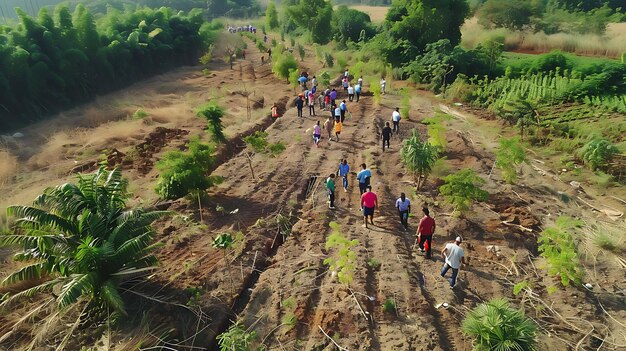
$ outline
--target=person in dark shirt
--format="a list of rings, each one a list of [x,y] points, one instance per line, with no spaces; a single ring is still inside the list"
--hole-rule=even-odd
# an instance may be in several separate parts
[[[392,130],[389,124],[389,122],[386,122],[386,124],[382,131],[381,138],[382,136],[382,142],[383,152],[385,149],[385,143],[387,144],[387,148],[391,147],[390,146],[390,139],[392,135]]]
[[[298,117],[303,117],[303,112],[304,100],[303,96],[298,96],[298,98],[296,100],[295,104],[297,108],[297,113]]]

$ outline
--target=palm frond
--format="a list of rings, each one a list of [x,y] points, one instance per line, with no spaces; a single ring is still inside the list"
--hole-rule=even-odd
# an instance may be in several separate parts
[[[123,315],[127,315],[125,309],[125,305],[123,300],[117,289],[117,287],[111,280],[107,280],[102,286],[100,290],[100,295],[104,302],[108,306],[117,312]]]
[[[78,300],[81,296],[89,292],[93,291],[94,285],[94,276],[98,273],[94,272],[91,272],[86,274],[75,274],[71,276],[71,280],[64,285],[59,296],[57,298],[57,303],[60,308],[64,308],[72,304]]]
[[[123,262],[129,262],[133,259],[142,256],[149,244],[149,243],[153,236],[152,233],[146,233],[132,239],[128,240],[121,245],[117,250],[115,255],[118,261]]]
[[[30,298],[38,294],[51,289],[55,285],[63,282],[65,278],[58,278],[43,283],[39,285],[35,286],[12,295],[8,295],[5,299],[0,305],[0,310],[7,308],[18,302],[23,299]]]
[[[16,223],[19,226],[20,221],[33,222],[37,223],[42,226],[47,226],[60,229],[68,233],[72,233],[76,232],[76,227],[66,219],[41,209],[29,206],[11,206],[7,208],[7,214],[20,217]]]
[[[10,274],[0,282],[0,286],[7,286],[19,282],[32,280],[41,278],[47,273],[45,269],[46,263],[39,262],[21,268],[18,270]]]

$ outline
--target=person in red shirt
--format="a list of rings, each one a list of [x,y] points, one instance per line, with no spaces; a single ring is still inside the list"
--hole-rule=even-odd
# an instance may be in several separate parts
[[[371,185],[367,185],[366,191],[361,197],[361,201],[360,206],[363,212],[365,227],[368,228],[368,223],[367,218],[370,217],[370,223],[374,226],[373,219],[374,211],[376,207],[378,207],[377,195],[373,192]]]
[[[417,232],[419,245],[421,252],[426,251],[426,257],[427,259],[431,258],[432,238],[434,232],[436,227],[436,224],[433,218],[429,216],[429,212],[428,208],[424,207],[423,209],[424,217],[420,221]],[[426,250],[424,249],[426,245]]]

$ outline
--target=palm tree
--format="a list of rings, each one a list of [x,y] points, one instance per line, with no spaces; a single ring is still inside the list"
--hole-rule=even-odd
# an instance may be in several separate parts
[[[504,351],[530,351],[535,350],[537,327],[533,321],[525,317],[522,311],[511,308],[508,302],[504,299],[495,299],[488,302],[481,304],[469,313],[463,322],[462,329],[464,333],[475,338],[474,345],[474,350],[479,351],[489,351],[493,350]]]
[[[418,191],[425,181],[426,176],[432,169],[432,168],[439,157],[439,148],[427,142],[422,142],[419,136],[415,130],[413,130],[412,136],[405,141],[401,151],[401,157],[404,164],[408,171],[414,175]],[[422,175],[424,179],[422,182]]]
[[[78,184],[66,184],[48,189],[34,201],[33,206],[12,206],[7,209],[8,215],[18,217],[10,233],[0,235],[0,245],[18,246],[21,250],[14,257],[29,264],[8,275],[0,284],[6,286],[25,281],[38,281],[38,284],[9,296],[0,305],[4,308],[23,298],[28,298],[61,286],[55,303],[62,309],[84,297],[93,311],[111,311],[126,315],[124,302],[118,289],[125,281],[145,274],[154,268],[157,260],[151,253],[154,232],[150,224],[168,212],[139,209],[126,210],[125,205],[127,198],[126,183],[118,169],[111,171],[102,168],[95,173],[78,177]]]

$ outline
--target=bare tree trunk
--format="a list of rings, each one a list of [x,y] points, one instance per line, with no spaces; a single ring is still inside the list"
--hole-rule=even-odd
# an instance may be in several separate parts
[[[203,222],[203,218],[202,209],[201,198],[199,190],[197,194],[199,210],[200,221]]]

